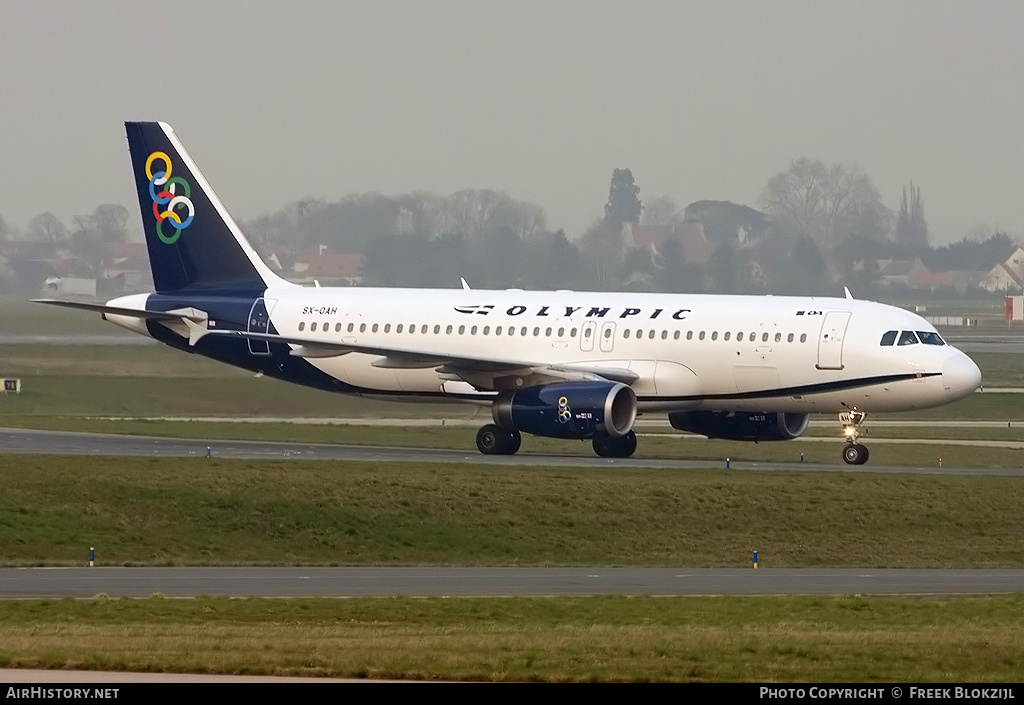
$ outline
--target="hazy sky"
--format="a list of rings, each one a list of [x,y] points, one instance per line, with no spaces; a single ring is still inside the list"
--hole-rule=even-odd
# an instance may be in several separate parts
[[[765,182],[800,156],[860,164],[894,210],[907,180],[920,186],[928,221],[943,239],[959,238],[981,224],[1024,234],[1024,40],[1024,3],[1012,1],[699,2],[603,1],[350,2],[270,1],[61,2],[0,0],[0,214],[19,228],[45,210],[67,220],[107,201],[137,210],[122,123],[130,118],[169,121],[234,216],[246,220],[308,195],[334,200],[350,192],[452,192],[466,188],[492,188],[544,206],[551,226],[577,235],[602,213],[613,168],[630,167],[645,200],[668,194],[682,206],[699,199],[731,200],[757,207]]]

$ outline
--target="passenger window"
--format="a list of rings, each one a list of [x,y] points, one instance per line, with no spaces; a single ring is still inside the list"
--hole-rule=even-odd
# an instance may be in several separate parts
[[[427,334],[428,330],[428,325],[424,323],[421,327],[421,334]]]
[[[460,335],[464,335],[465,331],[465,327],[464,325],[460,325],[458,329],[458,334]],[[475,326],[473,332],[475,333]]]
[[[940,346],[945,344],[941,337],[936,332],[922,331],[917,331],[917,334],[920,340],[923,344]]]
[[[666,340],[668,336],[668,332],[665,330],[663,330],[661,334],[661,338],[662,340]]]
[[[738,332],[736,338],[737,342],[742,342],[744,339],[744,333],[742,332]]]
[[[727,331],[723,334],[723,339],[724,341],[728,341],[730,340],[731,332]]]
[[[335,326],[335,332],[340,332],[342,327],[342,325],[339,321]]]
[[[717,331],[713,331],[711,335],[711,339],[712,341],[716,341],[718,337],[718,333]]]
[[[376,323],[372,325],[372,331],[370,332],[376,333],[378,332],[379,324]]]
[[[802,334],[801,335],[799,340],[802,343],[806,342],[807,338],[807,337],[806,333]]]
[[[361,333],[365,332],[366,328],[366,324],[365,323],[361,323],[363,324],[360,324],[359,331]]]
[[[774,340],[776,343],[781,342],[782,336],[782,334],[777,332],[775,336]]]
[[[313,322],[310,327],[310,331],[314,333],[317,329],[317,323],[315,322]]]
[[[881,339],[880,344],[882,346],[892,346],[895,342],[899,331],[891,330],[884,333]]]
[[[389,333],[391,328],[391,324],[385,324],[384,328],[384,332],[387,333]]]
[[[692,340],[693,334],[693,332],[691,331],[687,331],[686,338],[688,340]]]
[[[700,340],[704,340],[705,338],[705,333],[704,331],[700,331],[698,338]]]
[[[298,329],[300,332],[305,330],[305,322],[300,322],[298,326]]]
[[[624,339],[628,339],[630,336],[630,332],[628,328],[627,328],[623,330],[623,335]]]
[[[912,331],[902,331],[899,338],[898,345],[901,346],[917,344],[918,340],[916,334]]]
[[[448,325],[446,328],[446,333],[447,335],[451,335],[453,330],[453,326],[452,325]]]
[[[787,342],[792,343],[794,340],[794,334],[790,333],[787,337]]]
[[[673,339],[675,340],[679,340],[680,338],[680,331],[676,330],[673,334]]]
[[[762,342],[767,342],[769,338],[769,334],[766,332],[762,334]]]
[[[398,324],[396,328],[396,333],[400,334],[401,333],[403,332],[403,324]]]

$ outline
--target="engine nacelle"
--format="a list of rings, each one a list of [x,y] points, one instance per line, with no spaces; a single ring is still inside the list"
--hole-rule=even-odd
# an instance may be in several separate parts
[[[809,421],[809,414],[774,412],[770,413],[758,412],[685,411],[669,413],[668,418],[673,428],[714,438],[731,440],[760,441],[791,440],[800,436],[807,428]]]
[[[637,402],[635,394],[629,386],[615,382],[565,382],[531,387],[516,391],[502,393],[492,406],[492,414],[497,425],[508,430],[514,429],[540,436],[571,439],[588,439],[601,432],[613,437],[622,437],[631,431],[637,414]]]

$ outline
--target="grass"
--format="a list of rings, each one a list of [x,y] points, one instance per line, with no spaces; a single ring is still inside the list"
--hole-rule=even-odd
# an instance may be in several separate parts
[[[232,371],[230,376],[176,377],[86,375],[44,375],[22,378],[22,392],[17,395],[0,395],[0,425],[8,418],[15,416],[44,418],[85,416],[144,417],[178,416],[191,417],[217,416],[236,417],[280,416],[321,418],[348,417],[454,417],[471,418],[478,407],[461,404],[400,404],[324,392],[264,377],[259,379]]]
[[[28,335],[53,335],[57,332],[62,335],[119,335],[130,336],[134,334],[103,321],[98,313],[92,314],[61,307],[32,303],[24,297],[0,296],[0,332],[5,334]],[[62,298],[41,293],[36,298]]]
[[[0,456],[0,563],[11,565],[63,565],[81,563],[88,547],[95,546],[102,565],[268,564],[423,565],[641,565],[708,567],[746,566],[755,549],[766,567],[831,566],[923,567],[1024,567],[1024,536],[1018,509],[1024,502],[1024,479],[1012,477],[913,476],[843,473],[758,473],[715,470],[672,471],[460,466],[308,461]]]
[[[606,682],[610,681],[1012,683],[1024,679],[1024,664],[1019,657],[1024,644],[1024,595],[980,597],[826,597],[804,598],[771,597],[426,599],[176,600],[3,601],[0,605],[0,667],[24,667],[478,681]]]
[[[86,416],[196,416],[411,417],[472,418],[478,408],[460,404],[423,404],[380,401],[318,391],[265,377],[257,379],[245,371],[154,343],[139,345],[82,345],[0,344],[0,376],[22,378],[23,392],[19,395],[0,395],[0,417],[15,415]],[[924,411],[873,415],[867,421],[886,418],[945,419],[973,418],[1002,420],[1019,418],[1024,410],[1024,396],[986,393],[976,395],[955,404]],[[1019,354],[983,353],[973,356],[982,369],[986,387],[1024,386],[1024,365]]]

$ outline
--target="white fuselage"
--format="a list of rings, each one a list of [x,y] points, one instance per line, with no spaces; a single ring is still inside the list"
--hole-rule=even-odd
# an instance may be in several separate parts
[[[693,409],[804,412],[836,412],[852,407],[874,411],[899,411],[940,405],[972,393],[981,379],[976,365],[958,349],[940,344],[881,345],[886,331],[936,332],[922,317],[892,306],[852,299],[788,297],[629,293],[345,288],[305,288],[288,286],[268,288],[263,298],[273,327],[280,336],[482,360],[516,360],[528,365],[626,369],[638,375],[631,385],[643,410]],[[391,366],[380,352],[306,355],[309,364],[366,394],[451,396],[488,401],[494,392],[485,383],[473,385],[437,364]],[[111,304],[138,305],[138,297],[124,297]]]

